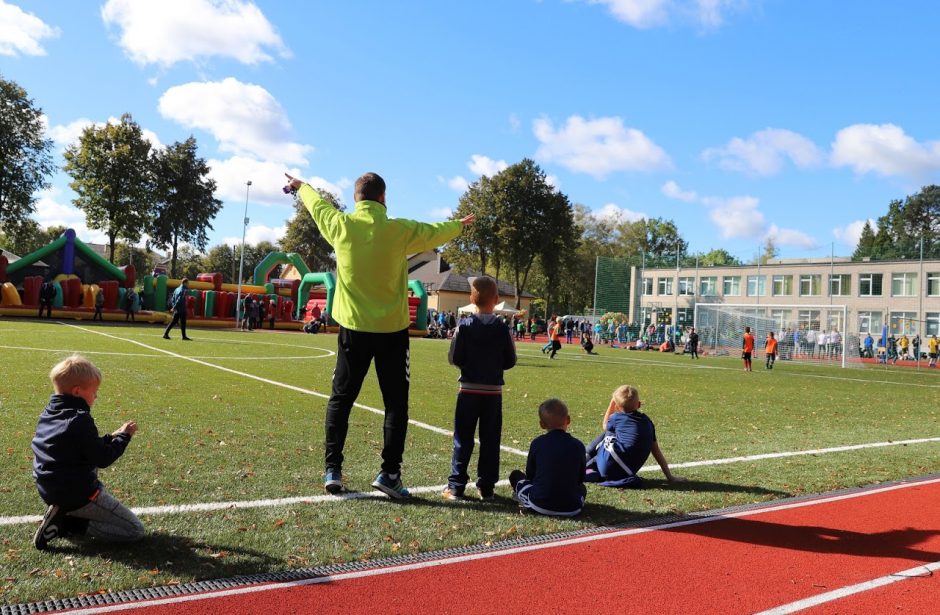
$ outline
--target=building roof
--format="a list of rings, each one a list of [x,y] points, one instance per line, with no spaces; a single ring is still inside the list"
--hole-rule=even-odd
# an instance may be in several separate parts
[[[408,269],[410,278],[422,281],[430,292],[455,292],[469,295],[471,290],[469,278],[482,275],[478,272],[467,272],[457,273],[437,252],[430,251],[412,255],[409,259]],[[506,281],[498,280],[497,282],[499,295],[503,297],[515,296],[516,290],[514,286]],[[530,292],[524,292],[519,295],[523,298],[535,298]]]
[[[7,250],[0,248],[0,252],[3,256],[7,258],[7,262],[11,264],[21,259],[21,257]],[[50,266],[42,261],[36,261],[32,266],[39,267],[48,267]]]

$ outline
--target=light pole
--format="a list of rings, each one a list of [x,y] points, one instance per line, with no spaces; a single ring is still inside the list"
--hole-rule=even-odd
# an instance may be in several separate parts
[[[236,327],[240,324],[242,320],[241,290],[242,285],[245,245],[245,237],[247,226],[249,220],[247,216],[248,201],[250,188],[253,182],[249,179],[246,183],[246,199],[244,216],[243,221],[243,232],[241,244],[238,284],[236,304]]]

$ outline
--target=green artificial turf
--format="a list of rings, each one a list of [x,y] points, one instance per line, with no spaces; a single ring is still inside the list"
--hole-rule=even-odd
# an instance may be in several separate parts
[[[333,366],[336,336],[192,329],[193,342],[163,341],[158,327],[43,323],[4,318],[0,322],[0,517],[39,515],[45,510],[32,482],[30,442],[38,415],[51,393],[47,373],[54,363],[76,350],[85,353],[105,375],[93,413],[102,434],[133,418],[141,428],[123,457],[100,476],[111,491],[131,508],[322,495],[323,419]],[[648,488],[623,492],[589,485],[586,511],[576,520],[559,520],[519,514],[506,486],[498,488],[495,503],[446,503],[436,491],[419,494],[409,504],[370,499],[206,512],[142,515],[149,534],[141,544],[125,547],[59,540],[54,551],[39,553],[30,544],[35,524],[0,525],[0,604],[389,556],[705,510],[940,472],[940,442],[924,443],[675,469],[690,482],[668,485],[658,470],[644,473]],[[744,373],[737,359],[707,357],[693,363],[686,357],[600,347],[598,356],[588,356],[567,345],[552,362],[533,344],[519,345],[519,364],[505,375],[503,446],[524,451],[539,432],[536,407],[545,398],[558,397],[569,403],[573,434],[585,442],[596,436],[612,390],[620,384],[637,385],[666,457],[674,464],[761,454],[940,436],[940,370],[871,367],[847,369],[780,362],[770,373],[756,360],[753,374]],[[451,429],[458,371],[446,362],[446,341],[412,339],[410,418],[439,428]],[[352,414],[344,468],[351,490],[366,491],[380,466],[382,415],[356,408]],[[451,437],[411,425],[402,475],[408,487],[426,487],[446,484],[451,452]],[[380,409],[383,405],[373,372],[369,374],[358,403]],[[500,474],[524,467],[525,457],[504,451]]]

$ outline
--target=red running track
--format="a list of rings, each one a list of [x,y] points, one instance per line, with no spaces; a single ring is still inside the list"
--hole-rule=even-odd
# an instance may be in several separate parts
[[[573,613],[577,612],[722,613],[790,612],[785,605],[940,562],[940,479],[931,479],[852,494],[749,510],[716,519],[685,521],[652,528],[616,531],[502,551],[340,575],[326,579],[257,586],[182,598],[138,603],[130,607],[147,615],[262,613]],[[936,576],[928,575],[838,597],[804,611],[812,613],[881,613],[898,610],[908,613],[940,613],[940,585]],[[81,613],[103,613],[116,607],[80,610]]]

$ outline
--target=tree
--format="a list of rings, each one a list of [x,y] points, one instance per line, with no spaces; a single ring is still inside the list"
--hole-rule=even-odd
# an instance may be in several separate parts
[[[915,259],[920,257],[920,246],[923,239],[924,258],[940,258],[940,186],[931,185],[923,187],[917,194],[907,196],[904,201],[894,200],[890,202],[888,212],[877,220],[878,230],[876,234],[871,256],[875,258],[888,259]]]
[[[129,114],[124,114],[117,124],[109,123],[101,127],[89,126],[83,132],[77,144],[70,145],[65,152],[65,169],[74,179],[69,185],[78,195],[73,204],[85,212],[88,228],[102,230],[108,235],[112,263],[116,241],[119,237],[136,244],[151,225],[154,197],[154,180],[149,141],[144,138],[140,127]]]
[[[779,254],[779,250],[772,238],[773,237],[768,236],[764,245],[755,259],[756,264],[766,265],[771,259],[776,258]]]
[[[211,248],[203,258],[203,262],[204,272],[211,273],[218,273],[222,274],[224,283],[234,283],[236,280],[238,263],[237,258],[236,248],[224,244],[220,244]]]
[[[155,263],[154,253],[148,248],[139,248],[125,242],[117,242],[115,246],[115,250],[113,262],[119,266],[130,264],[134,266],[138,279],[151,272]]]
[[[333,270],[336,266],[334,249],[323,237],[310,214],[298,197],[294,202],[295,214],[293,218],[287,222],[286,233],[279,243],[285,252],[294,252],[299,254],[310,270],[316,272]],[[318,193],[335,208],[341,211],[345,210],[338,197],[330,192],[318,189]]]
[[[463,233],[446,245],[442,256],[458,271],[484,271],[493,270],[498,280],[503,249],[502,240],[497,230],[501,225],[496,183],[488,176],[484,176],[471,185],[461,197],[452,218],[460,219],[471,213],[476,215],[475,223],[464,229]]]
[[[178,249],[180,242],[185,242],[199,250],[204,250],[208,241],[207,231],[213,229],[211,222],[219,212],[222,202],[214,197],[216,182],[207,177],[210,170],[204,159],[198,157],[195,138],[191,137],[183,142],[177,142],[154,154],[155,184],[156,188],[154,217],[150,233],[155,246],[171,250],[170,275],[176,278]]]
[[[698,265],[703,267],[712,266],[735,266],[744,264],[739,259],[731,254],[725,249],[720,248],[711,250],[705,253],[700,253],[697,257]]]
[[[10,234],[19,228],[35,209],[36,192],[49,187],[48,177],[56,170],[52,159],[52,141],[44,137],[44,123],[42,111],[27,96],[26,91],[14,82],[5,80],[0,75],[0,230]]]
[[[675,266],[677,257],[681,259],[687,252],[688,244],[679,234],[676,224],[671,220],[665,220],[661,218],[644,219],[634,221],[623,221],[617,227],[617,232],[620,238],[622,256],[642,261],[645,254],[645,267],[656,267]]]
[[[859,241],[853,254],[853,260],[860,260],[874,256],[876,241],[876,236],[870,222],[866,220],[865,224],[860,235]]]

